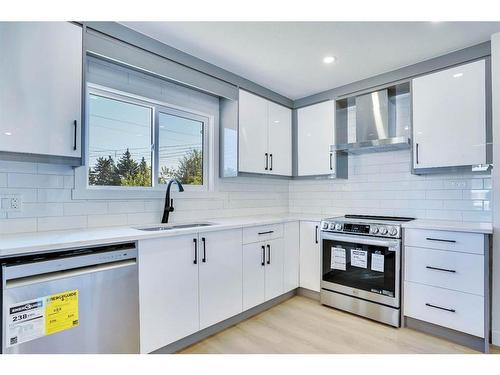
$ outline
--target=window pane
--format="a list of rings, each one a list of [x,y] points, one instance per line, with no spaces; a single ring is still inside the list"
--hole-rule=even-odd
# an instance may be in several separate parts
[[[89,185],[136,186],[152,186],[152,175],[151,171],[152,159],[151,143],[152,137],[152,109],[147,107],[92,94],[89,98]]]
[[[165,183],[172,178],[177,178],[184,184],[199,185],[203,185],[203,122],[191,119],[164,113],[159,113],[159,183]]]

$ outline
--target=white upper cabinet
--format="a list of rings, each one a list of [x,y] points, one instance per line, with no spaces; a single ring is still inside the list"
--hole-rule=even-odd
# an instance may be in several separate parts
[[[70,157],[81,157],[81,105],[82,83],[82,28],[67,22],[2,22],[0,26],[0,112],[0,151]]]
[[[298,146],[297,154],[298,158],[298,176],[303,176],[326,175],[336,173],[335,168],[336,163],[335,154],[330,152],[330,145],[335,143],[334,137],[335,119],[335,103],[332,99],[325,102],[298,109],[297,112],[298,132],[297,136]]]
[[[268,105],[268,127],[269,173],[277,175],[291,176],[292,172],[292,164],[291,159],[292,153],[291,136],[291,125],[292,121],[291,116],[291,110],[275,103],[269,102]]]
[[[291,147],[291,110],[245,91],[239,90],[239,172],[280,175],[290,176],[292,152]]]
[[[262,98],[241,90],[239,92],[239,171],[251,173],[268,173],[268,110],[267,101]]]
[[[465,166],[486,163],[486,114],[485,61],[481,60],[413,79],[412,84],[413,140],[413,165],[414,169],[427,168]]]

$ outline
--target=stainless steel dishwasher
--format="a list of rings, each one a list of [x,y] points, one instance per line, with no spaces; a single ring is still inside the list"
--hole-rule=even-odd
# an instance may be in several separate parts
[[[105,246],[9,259],[2,261],[2,353],[139,353],[139,307],[138,284],[137,251],[134,243]]]

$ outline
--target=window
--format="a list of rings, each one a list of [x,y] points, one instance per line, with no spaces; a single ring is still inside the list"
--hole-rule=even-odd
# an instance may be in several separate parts
[[[152,100],[142,99],[97,88],[90,88],[88,98],[88,187],[143,187],[150,188],[167,183],[171,178],[175,178],[188,186],[206,187],[207,183],[206,137],[208,121],[207,117],[159,104]]]

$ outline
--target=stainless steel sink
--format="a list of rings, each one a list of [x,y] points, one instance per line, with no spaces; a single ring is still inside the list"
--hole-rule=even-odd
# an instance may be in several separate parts
[[[144,231],[164,231],[176,229],[184,229],[191,228],[204,227],[214,225],[214,223],[185,223],[187,224],[169,225],[159,225],[148,227],[138,227],[134,229],[136,229]]]

